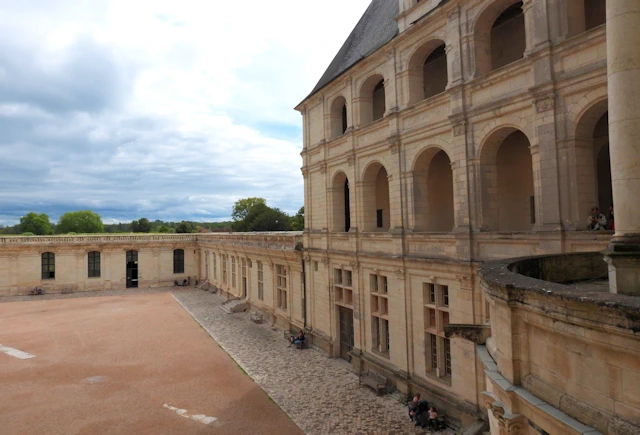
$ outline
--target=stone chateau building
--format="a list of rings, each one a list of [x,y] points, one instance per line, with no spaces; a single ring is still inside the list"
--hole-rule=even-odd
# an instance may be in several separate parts
[[[640,434],[640,318],[640,154],[635,141],[640,134],[640,3],[633,0],[434,0],[374,0],[310,95],[295,108],[303,115],[304,136],[303,163],[306,220],[304,233],[101,236],[0,238],[0,295],[21,294],[38,285],[49,291],[82,291],[172,285],[175,280],[196,279],[226,296],[245,300],[280,328],[307,328],[313,348],[349,362],[356,373],[384,376],[388,387],[409,394],[417,391],[447,415],[452,426],[475,433],[490,427],[491,434]],[[587,231],[587,219],[594,205],[605,214],[616,198],[615,231]]]

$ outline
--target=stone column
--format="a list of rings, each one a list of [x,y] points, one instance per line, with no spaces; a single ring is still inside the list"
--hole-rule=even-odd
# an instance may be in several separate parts
[[[625,0],[608,0],[606,4],[607,10],[607,53],[609,108],[609,129],[613,195],[615,210],[615,221],[616,233],[610,244],[606,259],[609,265],[610,292],[640,296],[640,141],[640,62],[640,2]]]

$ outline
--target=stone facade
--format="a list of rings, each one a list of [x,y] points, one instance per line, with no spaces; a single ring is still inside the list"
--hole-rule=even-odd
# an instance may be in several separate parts
[[[612,239],[613,231],[586,232],[587,216],[595,204],[605,213],[613,198],[609,152],[607,38],[603,0],[399,0],[397,10],[389,9],[389,0],[374,0],[358,27],[378,29],[372,13],[391,13],[396,35],[352,63],[340,59],[359,38],[350,38],[313,93],[296,108],[303,114],[304,147],[302,172],[305,179],[305,232],[298,234],[245,234],[0,238],[0,295],[24,293],[37,284],[53,291],[126,287],[126,251],[139,251],[140,286],[161,286],[190,275],[232,298],[243,298],[281,328],[306,328],[312,345],[333,357],[347,359],[358,374],[372,370],[387,378],[389,387],[408,394],[417,391],[447,414],[451,424],[469,428],[480,420],[491,422],[491,433],[596,433],[596,429],[621,434],[637,416],[637,342],[629,332],[633,325],[620,322],[619,313],[578,300],[509,293],[509,286],[483,284],[476,268],[487,262],[523,256],[601,251]],[[87,253],[104,250],[104,278],[87,278]],[[56,254],[56,281],[41,279],[41,256],[48,251]],[[184,250],[184,273],[173,274],[174,250]],[[601,374],[591,389],[581,370]],[[594,333],[597,315],[607,327]],[[639,203],[626,195],[621,208]],[[635,234],[632,224],[615,234]],[[634,183],[626,171],[619,183]],[[628,222],[638,216],[624,209]],[[602,429],[599,418],[614,423]]]
[[[357,371],[377,370],[402,392],[418,391],[465,427],[484,417],[484,369],[478,361],[477,345],[468,340],[446,337],[445,324],[479,325],[489,321],[491,304],[480,288],[476,267],[486,261],[550,253],[597,251],[605,248],[613,232],[585,232],[589,211],[597,204],[605,213],[612,201],[607,125],[607,49],[604,1],[562,0],[472,0],[426,1],[398,0],[397,35],[357,62],[349,63],[350,46],[358,38],[350,38],[323,77],[333,74],[296,108],[303,114],[304,137],[303,162],[306,221],[304,244],[314,343],[332,355],[350,360]],[[369,14],[384,9],[374,0],[362,27],[379,25]],[[353,35],[363,36],[360,22]],[[342,63],[346,68],[331,70]]]

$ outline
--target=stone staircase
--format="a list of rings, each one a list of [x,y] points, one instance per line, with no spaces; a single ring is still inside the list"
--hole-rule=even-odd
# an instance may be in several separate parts
[[[249,309],[249,305],[246,300],[242,300],[235,298],[234,299],[230,299],[224,302],[219,307],[224,313],[230,314],[247,311]]]

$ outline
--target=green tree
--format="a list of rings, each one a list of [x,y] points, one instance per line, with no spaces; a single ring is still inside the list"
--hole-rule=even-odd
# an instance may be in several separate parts
[[[261,205],[266,206],[266,200],[263,198],[252,197],[239,200],[235,202],[232,211],[232,217],[235,222],[244,221],[247,217],[252,209],[256,207]]]
[[[81,211],[69,212],[62,215],[56,228],[56,231],[61,234],[74,232],[75,233],[100,233],[104,232],[104,225],[100,216],[92,211],[86,210]]]
[[[152,226],[150,222],[147,218],[141,218],[140,220],[136,220],[132,221],[131,228],[132,226],[132,231],[138,233],[149,233],[151,230]]]
[[[21,233],[31,233],[37,235],[48,235],[53,234],[53,228],[50,222],[48,214],[41,213],[43,214],[38,214],[31,212],[26,215],[20,218],[19,231]]]
[[[294,231],[303,231],[305,222],[304,221],[304,206],[299,209],[299,210],[295,216],[291,219],[291,230]]]
[[[169,233],[170,229],[169,227],[163,224],[161,225],[159,225],[156,230],[159,233]]]
[[[186,221],[182,221],[177,227],[175,230],[176,233],[192,233],[196,231],[192,224]]]

